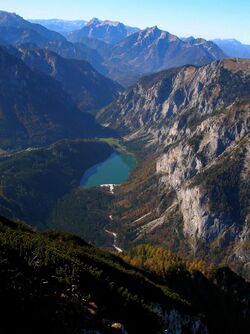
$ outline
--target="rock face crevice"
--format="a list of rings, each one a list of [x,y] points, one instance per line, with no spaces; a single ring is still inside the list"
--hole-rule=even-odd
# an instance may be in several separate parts
[[[140,80],[137,84],[126,91],[113,103],[99,112],[99,119],[103,122],[108,123],[134,140],[148,137],[147,145],[154,147],[157,152],[155,159],[155,173],[159,181],[157,187],[160,192],[151,195],[158,196],[158,202],[161,209],[158,216],[147,216],[137,235],[137,240],[145,239],[163,242],[163,230],[169,231],[169,225],[174,224],[170,217],[169,209],[175,202],[178,213],[182,218],[181,229],[176,235],[179,240],[177,252],[183,237],[194,253],[200,252],[205,253],[224,261],[247,267],[249,259],[245,255],[249,238],[249,179],[250,90],[250,60],[228,59],[197,68],[193,66],[189,66],[158,73]],[[170,193],[175,194],[174,202],[169,200],[162,204],[160,198]],[[160,219],[161,223],[152,230],[153,222]],[[206,244],[205,248],[199,245]],[[221,252],[217,252],[218,246]]]

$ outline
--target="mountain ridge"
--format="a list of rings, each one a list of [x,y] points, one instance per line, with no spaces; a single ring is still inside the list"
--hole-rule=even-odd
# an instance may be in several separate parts
[[[142,78],[138,83],[128,89],[113,103],[98,113],[99,122],[118,130],[132,145],[138,143],[146,163],[140,162],[143,173],[139,174],[118,189],[114,207],[113,217],[116,217],[117,230],[121,235],[122,247],[143,242],[164,243],[181,254],[195,255],[199,258],[207,257],[212,261],[225,261],[235,266],[239,272],[249,277],[249,257],[247,253],[247,245],[249,241],[249,187],[247,179],[249,154],[250,110],[250,60],[236,59],[225,59],[201,67],[187,66],[171,69]],[[127,204],[126,209],[119,206],[124,200]],[[141,204],[136,208],[134,202],[138,200]]]
[[[250,57],[250,45],[244,44],[235,39],[214,39],[213,42],[219,46],[228,56],[233,57],[245,58],[249,59]]]
[[[101,133],[105,136],[107,130],[101,128],[90,114],[80,112],[74,104],[71,98],[62,88],[60,83],[44,74],[33,71],[19,59],[14,56],[9,54],[4,48],[0,48],[0,58],[1,78],[0,82],[1,108],[0,126],[1,130],[1,137],[0,139],[1,147],[6,149],[46,144],[64,138],[89,137],[94,137]]]
[[[78,59],[70,59],[64,58],[52,51],[31,46],[21,46],[16,49],[9,49],[14,55],[23,60],[25,64],[29,66],[33,70],[40,72],[49,76],[60,82],[64,90],[68,92],[68,93],[81,111],[91,111],[99,109],[108,104],[116,97],[123,88],[118,84],[100,74],[86,61]]]
[[[182,66],[188,64],[199,65],[203,65],[214,60],[226,58],[226,56],[215,44],[203,40],[203,42],[198,44],[191,44],[183,41],[176,36],[161,30],[156,26],[155,26],[133,34],[114,45],[110,52],[109,59],[104,63],[109,70],[109,76],[123,83],[126,87],[132,82],[137,81],[132,77],[131,81],[127,74],[131,72],[131,75],[138,79],[141,76],[154,72],[158,72],[165,69],[177,66]]]
[[[100,20],[96,18],[92,18],[91,20],[87,22],[85,26],[81,29],[67,34],[68,39],[73,42],[80,42],[84,38],[89,37],[87,38],[92,38],[100,40],[108,44],[115,44],[119,41],[139,30],[140,29],[127,26],[120,22],[116,21],[104,20]]]

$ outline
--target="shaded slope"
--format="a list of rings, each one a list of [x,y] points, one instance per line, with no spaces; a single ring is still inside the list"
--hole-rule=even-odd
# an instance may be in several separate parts
[[[111,327],[113,323],[120,323],[128,333],[162,333],[166,331],[185,333],[208,333],[205,323],[208,321],[209,333],[221,333],[221,327],[228,333],[234,333],[234,326],[239,323],[237,330],[244,332],[248,324],[249,286],[243,280],[227,269],[217,271],[210,282],[199,272],[190,273],[178,264],[179,260],[169,255],[169,259],[174,265],[171,270],[166,269],[166,275],[163,280],[161,275],[151,272],[133,267],[114,255],[108,253],[89,245],[79,238],[64,234],[35,232],[23,224],[17,224],[0,217],[1,290],[1,303],[4,315],[0,325],[2,330],[6,333],[11,333],[17,329],[30,333],[34,332],[41,333],[48,330],[58,333],[80,333],[85,330],[94,330],[103,333],[115,333],[115,329]],[[154,252],[159,252],[151,247],[151,254],[135,251],[131,252],[133,258],[141,259],[150,258]],[[210,323],[209,317],[214,314],[208,308],[214,304],[221,317],[217,314],[218,322]],[[200,307],[199,301],[194,298],[199,295],[210,304]],[[179,296],[177,291],[191,299],[191,305]],[[194,295],[190,297],[190,289],[196,288]],[[205,307],[205,314],[197,316],[197,312],[203,312]],[[237,320],[232,327],[231,319]],[[174,286],[172,291],[168,286]]]
[[[70,98],[58,82],[42,74],[34,72],[25,65],[22,61],[11,55],[2,48],[0,50],[0,67],[1,71],[0,80],[0,146],[3,148],[10,148],[22,146],[46,144],[62,138],[93,137],[100,135],[105,135],[106,130],[101,128],[90,115],[81,113],[75,106]]]
[[[82,60],[70,59],[62,58],[55,53],[48,50],[44,50],[35,48],[23,48],[19,47],[18,49],[17,56],[23,60],[31,69],[38,71],[52,77],[61,83],[64,90],[68,92],[68,93],[81,111],[91,111],[105,106],[117,97],[122,88],[120,85],[98,73],[90,64]]]

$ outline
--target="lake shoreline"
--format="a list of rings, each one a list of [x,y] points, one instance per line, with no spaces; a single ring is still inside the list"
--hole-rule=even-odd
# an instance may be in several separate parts
[[[114,151],[108,158],[86,170],[82,177],[80,181],[80,186],[85,188],[89,188],[108,185],[111,189],[110,185],[112,185],[112,193],[113,189],[113,186],[119,185],[124,182],[128,179],[131,173],[135,168],[137,164],[135,157],[132,155],[127,153],[122,153],[118,151]]]

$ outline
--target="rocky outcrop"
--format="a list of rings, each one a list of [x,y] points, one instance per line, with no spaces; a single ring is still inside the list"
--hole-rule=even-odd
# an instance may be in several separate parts
[[[136,240],[151,240],[151,234],[156,241],[158,229],[158,240],[162,240],[163,230],[173,223],[169,217],[175,209],[182,218],[181,231],[176,237],[178,246],[183,238],[189,244],[192,254],[205,253],[212,255],[215,248],[220,247],[222,251],[217,255],[216,262],[219,258],[231,262],[239,261],[247,268],[249,260],[246,255],[249,238],[249,166],[250,98],[250,60],[228,59],[198,68],[191,66],[169,70],[144,78],[121,95],[118,100],[99,113],[99,119],[124,133],[127,139],[146,138],[147,145],[155,148],[158,152],[155,158],[158,193],[151,194],[158,197],[158,208],[153,216],[148,216],[137,231]],[[206,250],[200,245],[206,243]],[[165,202],[161,200],[165,197]]]

